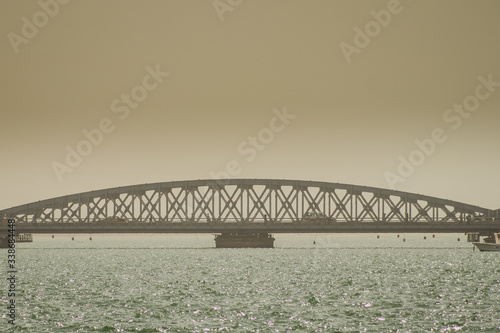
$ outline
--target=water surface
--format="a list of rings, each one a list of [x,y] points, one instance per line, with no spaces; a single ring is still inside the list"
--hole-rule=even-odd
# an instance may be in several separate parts
[[[482,253],[474,251],[464,235],[439,235],[410,234],[381,234],[379,239],[373,234],[347,235],[301,235],[276,235],[276,249],[214,249],[213,235],[92,235],[92,242],[87,235],[35,235],[35,243],[18,244],[17,325],[8,331],[23,332],[303,332],[479,332],[499,332],[500,323],[498,311],[499,293],[500,253]],[[1,286],[1,300],[7,307],[6,281]],[[3,309],[1,329],[8,327]],[[5,263],[1,271],[5,277],[7,268]],[[6,249],[1,254],[6,259]]]

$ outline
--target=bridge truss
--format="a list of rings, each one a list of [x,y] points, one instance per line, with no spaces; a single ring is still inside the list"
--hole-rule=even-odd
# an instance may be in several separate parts
[[[392,190],[370,187],[336,183],[288,180],[246,179],[216,180],[179,181],[119,187],[64,196],[27,204],[0,211],[0,216],[4,218],[15,218],[21,224],[60,223],[107,223],[113,225],[129,223],[142,224],[159,223],[202,224],[256,224],[281,224],[306,223],[315,224],[358,223],[369,222],[382,224],[389,223],[463,224],[477,223],[500,224],[500,210],[492,210],[444,199]],[[325,219],[304,218],[311,213],[325,217]]]

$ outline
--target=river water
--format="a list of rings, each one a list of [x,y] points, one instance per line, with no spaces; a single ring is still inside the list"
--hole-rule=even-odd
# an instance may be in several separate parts
[[[17,243],[16,326],[7,324],[7,281],[2,279],[0,294],[2,303],[0,332],[288,332],[500,332],[500,253],[483,253],[473,250],[463,234],[437,234],[434,239],[431,234],[380,234],[379,240],[375,234],[276,235],[276,249],[214,249],[213,235],[92,235],[92,240],[86,235],[35,235],[34,243]],[[2,249],[2,275],[7,276],[7,250]]]

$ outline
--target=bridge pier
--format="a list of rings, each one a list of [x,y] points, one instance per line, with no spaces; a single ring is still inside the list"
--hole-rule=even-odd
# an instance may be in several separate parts
[[[274,248],[274,242],[275,238],[271,234],[267,233],[224,233],[215,236],[216,248]]]
[[[33,242],[33,237],[31,233],[23,233],[15,235],[15,241],[16,243],[25,242]],[[9,235],[6,233],[0,233],[0,248],[9,248]]]
[[[483,241],[486,242],[495,242],[494,232],[490,231],[485,231],[487,232],[472,232],[466,233],[467,235],[467,241],[470,242],[479,242],[481,241],[481,237],[484,237]]]
[[[0,248],[8,248],[8,235],[6,234],[0,234]]]
[[[31,233],[21,233],[16,235],[16,243],[27,242],[33,242],[33,237]]]

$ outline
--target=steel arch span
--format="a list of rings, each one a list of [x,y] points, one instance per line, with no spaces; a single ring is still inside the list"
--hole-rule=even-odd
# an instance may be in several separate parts
[[[432,230],[439,232],[500,230],[500,210],[491,210],[459,202],[422,195],[380,188],[337,183],[294,180],[256,179],[235,179],[221,180],[209,179],[155,183],[112,188],[70,195],[44,200],[6,209],[0,211],[4,224],[7,218],[15,218],[20,228],[25,231],[38,232],[64,232],[59,230],[86,231],[91,230],[107,232],[217,232],[221,230],[259,230],[269,232],[358,232],[407,230],[412,231]]]

